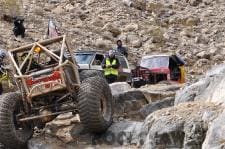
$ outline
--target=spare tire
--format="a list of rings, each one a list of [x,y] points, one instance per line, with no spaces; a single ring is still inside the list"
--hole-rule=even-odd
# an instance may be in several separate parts
[[[78,93],[78,109],[80,117],[81,123],[83,124],[84,128],[88,130],[89,132],[98,133],[104,132],[111,124],[112,123],[113,109],[114,102],[110,88],[106,80],[100,77],[92,77],[85,79],[82,83],[80,89]]]
[[[26,148],[26,144],[29,138],[30,139],[31,138],[33,134],[33,130],[32,126],[27,123],[24,123],[22,124],[17,121],[17,114],[21,113],[22,108],[23,110],[22,101],[22,95],[16,92],[11,92],[13,93],[8,93],[1,96],[0,99],[0,135],[1,133],[0,142],[3,144],[7,147],[12,148],[20,149]]]
[[[87,78],[92,77],[98,76],[99,77],[104,78],[104,75],[102,71],[98,70],[84,70],[80,72],[80,78],[81,82]]]

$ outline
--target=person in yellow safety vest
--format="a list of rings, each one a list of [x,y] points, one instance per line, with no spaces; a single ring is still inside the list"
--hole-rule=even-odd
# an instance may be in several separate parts
[[[105,59],[104,59],[102,63],[102,67],[104,70],[104,74],[108,82],[108,83],[112,83],[116,81],[118,76],[119,71],[118,70],[120,66],[119,60],[115,57],[115,54],[113,50],[110,50],[108,54],[108,57],[107,55]]]

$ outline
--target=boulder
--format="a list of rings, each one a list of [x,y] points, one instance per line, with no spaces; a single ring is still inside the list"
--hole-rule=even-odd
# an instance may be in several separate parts
[[[46,124],[45,130],[45,134],[47,134],[56,137],[60,138],[64,143],[67,143],[73,141],[73,137],[70,132],[73,128],[73,127],[78,125],[80,122],[79,116],[78,115],[74,116],[73,115],[72,113],[66,113],[68,114],[64,114],[60,115],[52,121]]]
[[[131,87],[128,83],[124,82],[118,82],[110,84],[111,91],[113,96],[115,96],[122,93],[127,91],[131,89]]]
[[[209,53],[206,51],[202,51],[200,52],[196,55],[199,59],[200,58],[210,59],[210,53]]]
[[[62,6],[57,6],[56,8],[52,10],[52,12],[58,15],[60,15],[64,13],[64,10]]]
[[[155,102],[159,102],[158,104],[157,103],[155,104],[159,107],[164,107],[159,104],[171,105],[165,101],[161,103],[160,102],[162,100],[168,97],[174,98],[175,96],[175,92],[180,89],[181,85],[177,84],[168,85],[164,84],[151,85],[136,89],[130,87],[128,84],[124,83],[115,83],[111,85],[112,92],[115,99],[115,115],[120,117],[120,116],[128,118],[133,120],[140,119],[144,119],[148,112],[143,112],[143,115],[136,116],[140,113],[140,111],[143,107],[144,111],[149,111],[148,108],[152,108],[152,106],[144,107],[148,104],[151,104]],[[154,110],[151,111],[151,109],[149,113],[155,111]],[[171,98],[170,102],[173,102]],[[157,108],[154,109],[157,110]]]
[[[220,116],[213,121],[208,131],[207,132],[205,140],[203,144],[202,149],[210,149],[215,148],[213,149],[219,148],[217,149],[221,148],[225,148],[225,120],[224,122],[225,116],[225,112],[223,112]]]
[[[60,2],[60,0],[48,0],[48,3],[53,4],[61,3]]]
[[[223,107],[210,103],[198,102],[194,102],[192,103],[188,103],[182,104],[178,106],[157,111],[148,116],[144,122],[142,130],[148,130],[148,134],[145,141],[143,148],[149,149],[150,148],[191,148],[200,149],[204,140],[210,121],[211,123],[222,111]]]
[[[102,29],[104,31],[108,31],[112,33],[114,37],[116,37],[121,34],[121,31],[119,27],[115,24],[111,23],[107,23]]]
[[[107,132],[102,135],[101,138],[103,141],[105,143],[109,145],[123,145],[125,146],[133,144],[138,145],[136,146],[143,145],[143,142],[145,135],[139,135],[141,134],[140,132],[143,124],[142,122],[128,121],[121,121],[113,124],[107,131]]]
[[[197,26],[199,24],[200,20],[199,18],[195,18],[189,17],[191,18],[187,18],[186,23],[187,26]]]
[[[144,0],[123,0],[123,4],[130,7],[133,7],[140,10],[145,10],[146,8],[146,1]]]
[[[124,32],[128,32],[137,31],[139,27],[138,24],[134,23],[132,23],[127,25],[126,25],[123,30]]]
[[[96,46],[101,49],[109,50],[112,46],[112,42],[110,40],[98,39],[97,39],[95,43],[95,47]]]
[[[224,64],[220,64],[222,65],[217,66],[206,73],[206,76],[202,78],[197,82],[191,85],[187,86],[176,94],[175,101],[175,105],[176,105],[183,102],[194,101],[200,101],[198,100],[210,102],[220,103],[224,104],[224,101],[225,95],[223,91],[225,90],[225,76],[224,78],[225,70],[225,66]]]
[[[104,23],[101,19],[97,18],[95,19],[90,23],[93,25],[97,27],[103,27],[104,25]]]
[[[40,136],[42,137],[33,138],[30,140],[28,142],[27,148],[30,149],[54,149],[52,148],[59,149],[63,149],[63,145],[65,147],[65,146],[64,142],[57,138],[49,136]],[[66,147],[67,148],[70,146],[72,149],[72,146],[68,145]]]
[[[145,118],[150,114],[158,110],[165,108],[172,107],[174,104],[174,98],[172,97],[167,97],[167,98],[151,103],[150,103],[146,105],[141,109],[140,110],[140,114],[141,114],[143,118]]]
[[[142,40],[139,36],[139,35],[135,33],[131,33],[127,35],[127,43],[131,45],[132,47],[136,48],[140,48],[142,45]]]
[[[195,6],[199,5],[200,2],[201,4],[202,0],[189,0],[189,2],[191,6]]]
[[[76,148],[86,148],[93,147],[93,146],[97,148],[111,148],[114,146],[125,146],[129,149],[132,145],[136,144],[135,145],[139,146],[143,145],[146,135],[147,134],[140,133],[142,128],[143,122],[128,121],[119,121],[121,122],[116,122],[111,125],[105,133],[101,134],[91,134],[85,131],[81,125],[76,125],[71,128],[69,132],[65,132],[66,127],[58,127],[58,132],[61,132],[62,136],[57,136],[50,134],[48,134],[44,133],[37,137],[30,140],[29,139],[28,145],[28,149],[50,149],[55,148],[60,149],[67,148],[71,149]],[[63,134],[65,136],[71,135],[72,137],[71,141],[69,142],[65,142],[62,138]]]
[[[66,12],[74,13],[76,9],[72,4],[67,4],[65,8]]]

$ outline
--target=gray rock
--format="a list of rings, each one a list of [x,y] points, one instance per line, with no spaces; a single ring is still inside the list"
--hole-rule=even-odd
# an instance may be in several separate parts
[[[137,118],[136,116],[140,109],[142,109],[146,104],[160,101],[168,97],[170,97],[174,98],[175,94],[175,92],[182,86],[178,85],[163,85],[165,84],[152,85],[137,89],[128,89],[129,88],[126,83],[119,83],[117,84],[112,84],[111,86],[115,100],[115,114],[120,116],[122,115],[126,115],[124,116],[131,119],[135,119]],[[120,89],[121,87],[121,91],[117,89]],[[123,89],[127,89],[129,90],[123,90]],[[122,85],[119,86],[118,84]],[[117,88],[116,89],[112,89],[115,88]],[[142,119],[144,118],[143,116]]]
[[[138,114],[141,114],[139,115],[143,118],[141,119],[144,119],[150,114],[158,110],[165,108],[172,107],[174,104],[174,98],[172,97],[167,97],[167,98],[151,103],[146,105],[141,109],[140,110]]]
[[[182,104],[178,106],[170,108],[157,111],[148,116],[145,121],[143,125],[143,130],[148,130],[148,134],[145,141],[143,148],[149,149],[150,148],[191,148],[200,149],[204,140],[208,126],[211,121],[215,119],[222,110],[222,106],[215,106],[214,104],[198,103],[192,103],[188,104]],[[202,120],[202,116],[205,112],[210,113],[208,117],[205,121]]]
[[[48,0],[48,3],[55,4],[60,2],[60,0]]]
[[[196,6],[203,1],[201,0],[189,0],[190,5],[192,6]]]
[[[197,82],[189,86],[187,86],[183,89],[177,92],[175,98],[175,105],[178,105],[176,104],[187,102],[194,101],[196,96],[200,95],[203,92],[210,82],[211,81],[204,79],[202,79]]]
[[[133,7],[140,10],[145,10],[146,8],[146,1],[144,0],[123,0],[124,5],[131,7]]]
[[[137,111],[142,108],[142,107],[148,103],[145,96],[141,91],[137,90],[129,90],[131,91],[127,91],[120,94],[114,95],[115,101],[114,111],[115,115],[122,116],[125,114],[132,112]]]
[[[114,123],[107,131],[102,137],[101,139],[105,140],[103,141],[110,145],[128,145],[132,144],[139,145],[143,145],[143,140],[145,139],[145,135],[142,135],[141,131],[140,133],[143,123],[143,122],[126,121],[122,121],[120,122]]]
[[[110,40],[98,39],[97,39],[95,43],[96,46],[101,49],[109,50],[112,46],[112,42]]]
[[[191,85],[186,87],[182,90],[178,92],[177,93],[175,99],[175,105],[176,105],[183,102],[194,101],[200,100],[210,102],[220,103],[224,103],[224,101],[225,95],[223,91],[225,88],[225,79],[224,75],[225,71],[225,66],[224,64],[216,67],[207,72],[205,77],[201,79],[197,82]]]
[[[115,24],[111,23],[109,23],[105,24],[105,26],[101,29],[104,31],[108,31],[112,33],[114,37],[116,37],[121,34],[121,31],[119,27]]]
[[[28,141],[28,149],[53,149],[53,148],[58,149],[62,149],[64,148],[59,146],[62,146],[63,142],[59,139],[53,137],[49,137],[41,136],[43,137],[34,138]],[[71,147],[73,146],[70,146],[71,149],[72,149]],[[69,146],[66,147],[69,148]]]
[[[58,15],[60,15],[64,13],[64,8],[61,6],[60,6],[56,7],[56,8],[52,10],[52,12]]]
[[[218,149],[225,148],[225,136],[224,132],[225,128],[225,120],[224,122],[225,116],[225,112],[223,112],[220,116],[213,121],[208,131],[207,130],[207,134],[205,140],[203,144],[202,149]]]
[[[124,82],[118,82],[110,84],[111,91],[113,96],[116,95],[120,94],[129,90],[131,90],[131,87],[128,83]]]
[[[124,29],[123,30],[124,32],[128,32],[137,31],[139,27],[138,24],[132,23],[127,25],[126,25]]]

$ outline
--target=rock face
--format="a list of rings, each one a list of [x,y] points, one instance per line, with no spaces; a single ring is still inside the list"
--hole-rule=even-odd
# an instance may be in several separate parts
[[[197,82],[191,85],[186,87],[182,90],[177,93],[175,101],[175,104],[178,104],[183,102],[194,101],[203,101],[220,103],[224,103],[224,101],[225,95],[223,91],[225,90],[225,76],[224,78],[225,70],[225,65],[223,64],[214,68],[207,72],[206,76],[201,79]]]
[[[115,99],[115,108],[114,112],[118,117],[122,117],[134,120],[144,120],[147,115],[159,109],[165,108],[166,107],[173,106],[174,96],[175,96],[175,92],[180,89],[181,85],[168,85],[162,84],[145,86],[145,87],[137,89],[131,88],[130,87],[127,83],[121,83],[113,83],[111,86],[112,93]]]
[[[224,111],[218,118],[213,121],[207,133],[206,138],[204,142],[202,147],[203,149],[220,148],[224,148],[225,146],[225,134],[224,136],[225,127],[224,129],[225,123],[224,121],[225,115]]]
[[[28,144],[29,149],[53,148],[54,147],[59,148],[63,147],[65,148],[80,147],[84,148],[89,146],[102,147],[124,146],[129,148],[133,146],[138,147],[147,148],[145,149],[154,148],[201,148],[204,141],[203,147],[208,148],[221,145],[221,142],[215,141],[211,142],[215,136],[216,137],[223,139],[223,135],[218,134],[218,129],[223,130],[220,124],[223,124],[222,119],[225,117],[217,117],[223,111],[223,107],[212,103],[197,102],[193,102],[179,105],[171,108],[167,108],[154,112],[147,117],[144,122],[130,121],[125,120],[112,123],[112,125],[106,132],[100,135],[96,135],[85,132],[81,125],[78,123],[69,126],[65,126],[61,122],[61,126],[55,127],[55,122],[51,122],[45,130],[45,135],[31,139]],[[210,126],[209,132],[207,131]]]
[[[146,105],[142,108],[136,113],[131,116],[131,117],[135,117],[135,116],[139,118],[140,119],[144,119],[150,114],[158,110],[165,108],[172,107],[174,104],[174,97],[168,97],[166,98],[165,98],[161,100],[151,103],[150,103]]]
[[[201,148],[203,142],[210,122],[212,122],[222,111],[222,107],[213,105],[212,103],[201,103],[198,102],[194,103],[188,103],[179,105],[172,108],[164,109],[156,112],[148,116],[145,121],[143,130],[148,130],[148,134],[145,141],[144,146],[145,149],[154,148]]]

